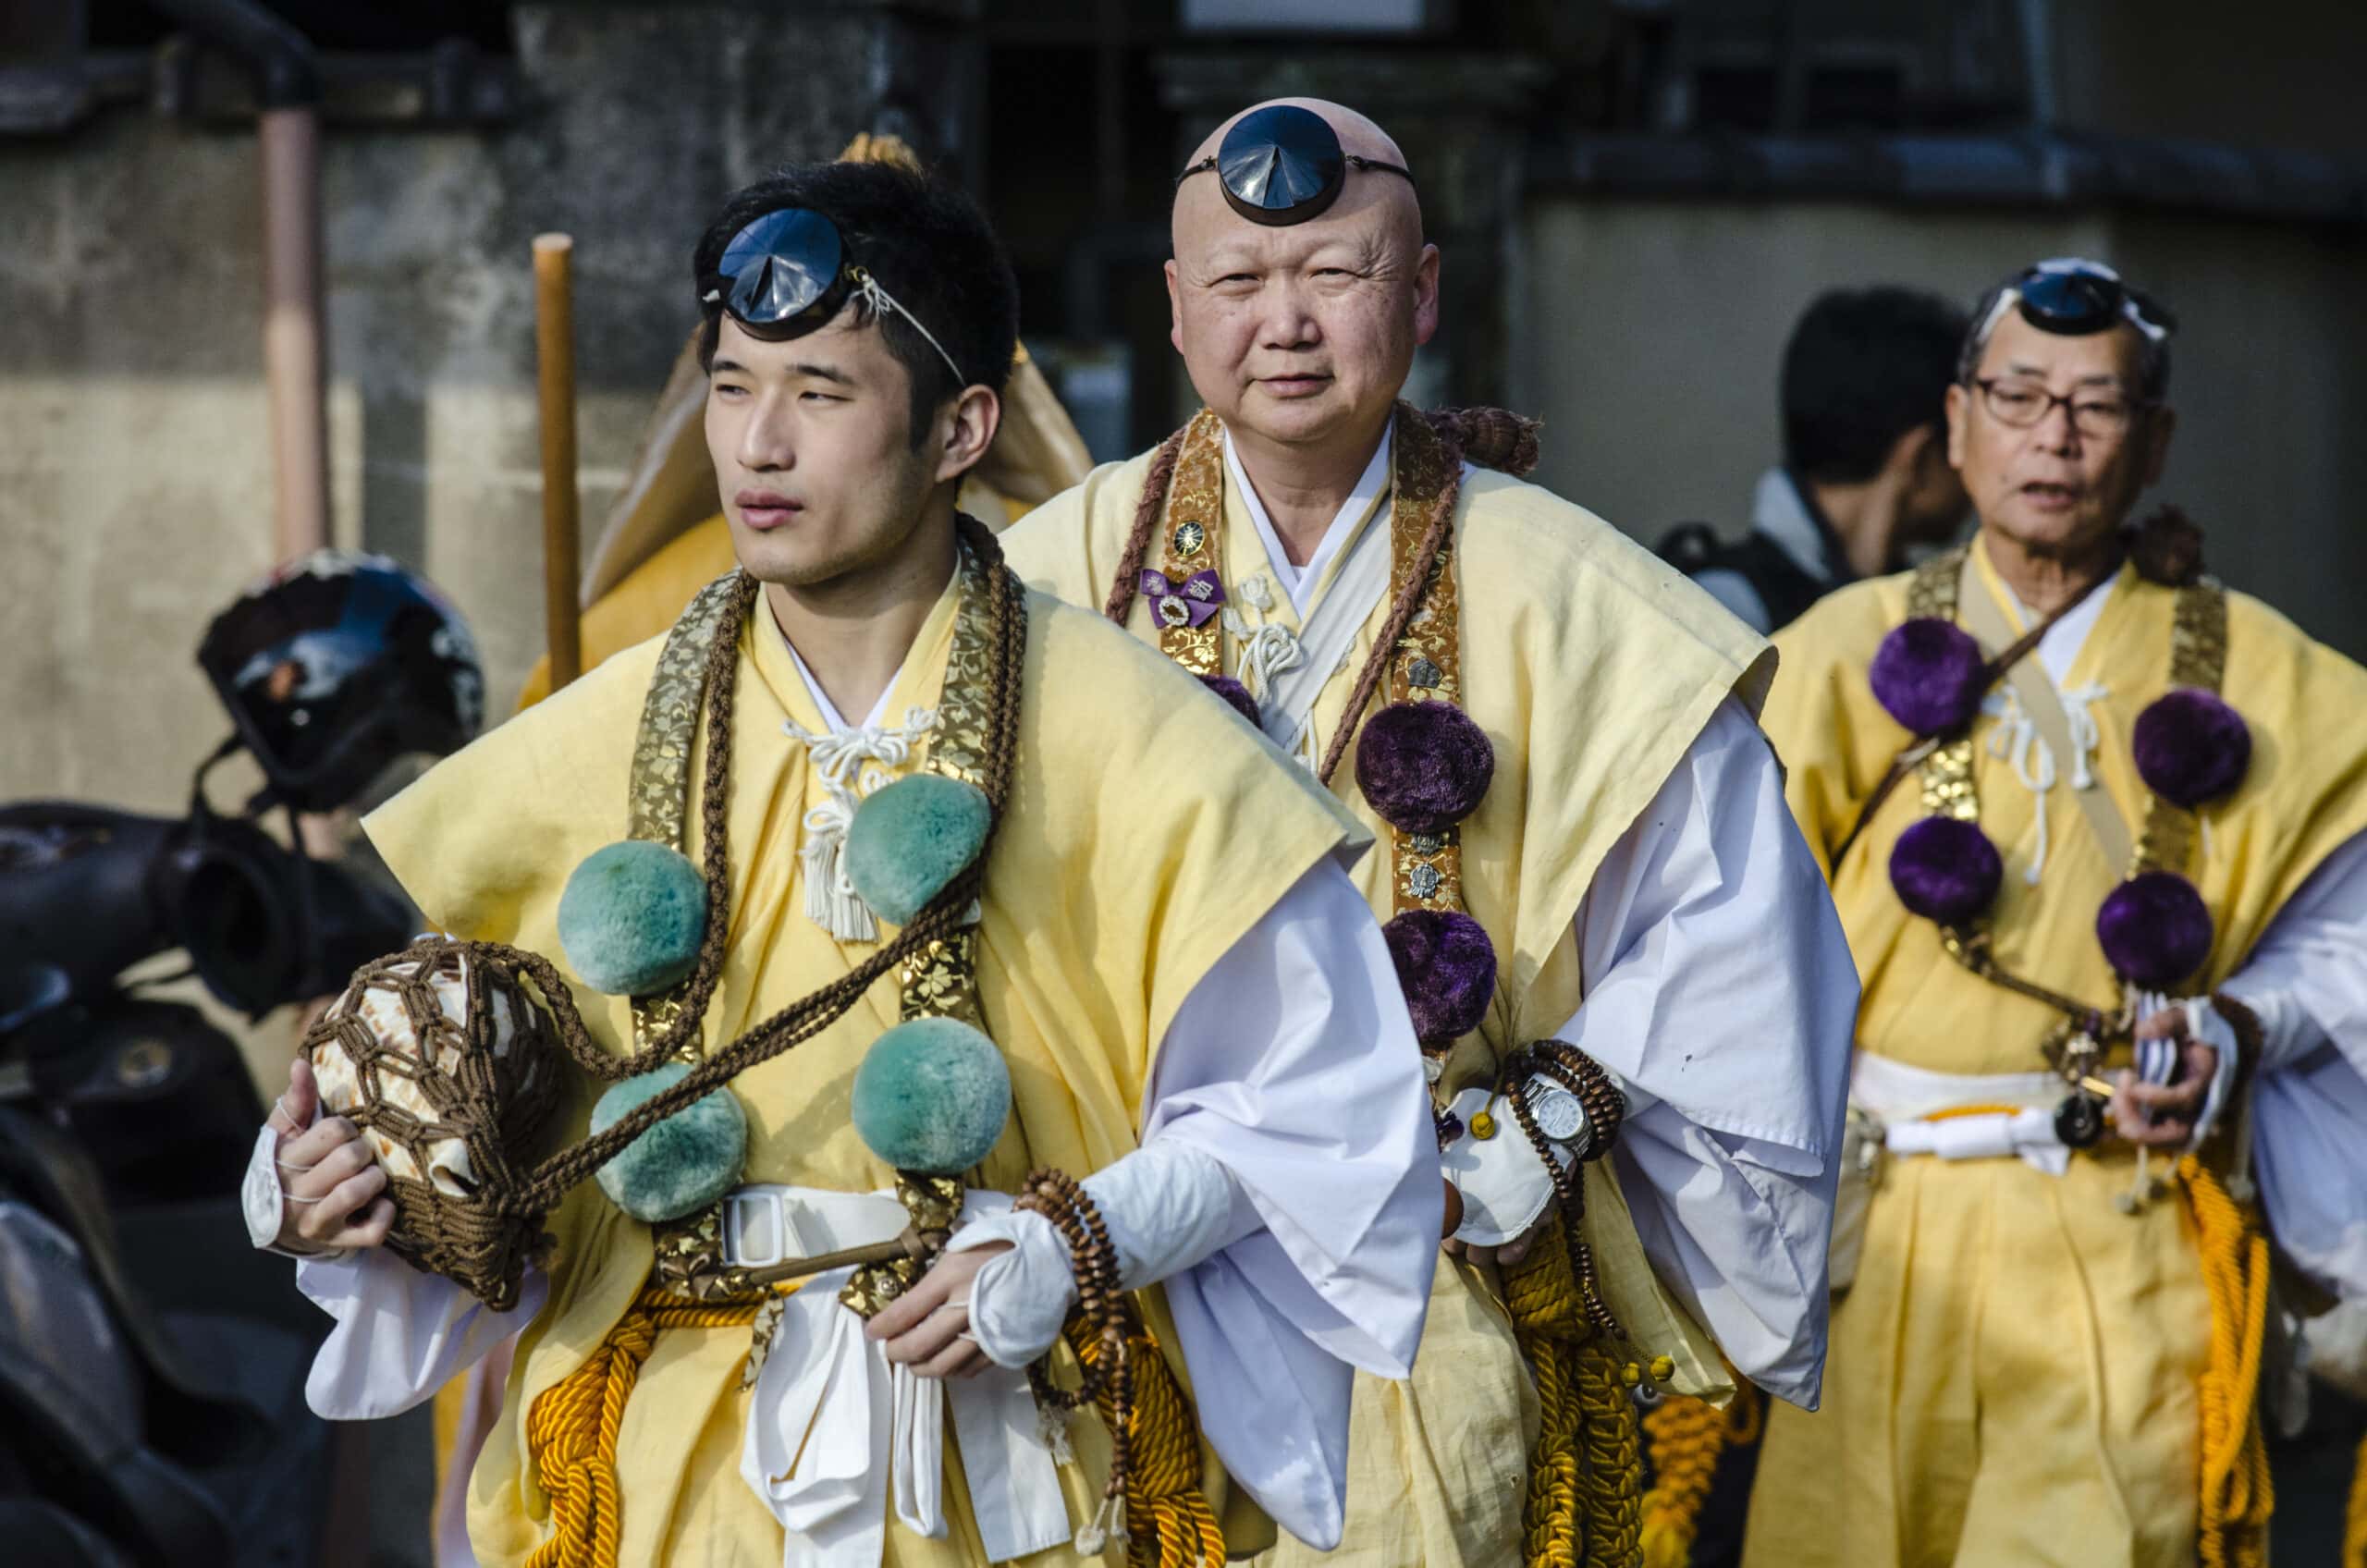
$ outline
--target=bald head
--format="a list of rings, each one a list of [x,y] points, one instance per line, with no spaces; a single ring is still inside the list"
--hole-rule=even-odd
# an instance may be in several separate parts
[[[1231,116],[1209,133],[1184,162],[1188,169],[1214,157],[1232,129],[1250,116],[1267,108],[1290,107],[1306,110],[1324,121],[1338,138],[1343,154],[1406,169],[1411,167],[1397,141],[1363,113],[1331,101],[1303,97],[1282,97],[1254,104]],[[1340,204],[1377,205],[1386,211],[1394,239],[1418,251],[1423,233],[1419,203],[1411,177],[1358,170],[1351,165]],[[1239,222],[1244,222],[1224,201],[1219,178],[1212,169],[1208,178],[1187,177],[1178,187],[1172,220],[1179,231],[1188,214],[1196,220],[1201,207],[1208,203]]]
[[[1439,253],[1423,240],[1420,209],[1409,177],[1350,164],[1334,202],[1303,221],[1261,225],[1234,210],[1215,170],[1180,181],[1171,220],[1172,258],[1166,268],[1172,310],[1172,337],[1196,389],[1245,448],[1291,449],[1357,469],[1380,437],[1418,345],[1429,340],[1437,323]],[[1234,125],[1259,109],[1284,105],[1309,111],[1331,128],[1344,155],[1406,167],[1399,144],[1365,115],[1327,101],[1288,97],[1252,106],[1229,118],[1203,141],[1189,164],[1213,157]]]

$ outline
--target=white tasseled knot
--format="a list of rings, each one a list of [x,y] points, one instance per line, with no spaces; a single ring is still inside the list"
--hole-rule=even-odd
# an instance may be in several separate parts
[[[1272,586],[1263,572],[1254,573],[1239,584],[1239,592],[1244,599],[1262,615],[1272,609],[1274,603]]]
[[[1999,720],[1987,743],[1991,756],[2008,760],[2017,779],[2033,796],[2037,842],[2032,859],[2024,875],[2027,885],[2035,886],[2041,881],[2049,849],[2047,798],[2058,778],[2057,763],[2051,748],[2021,704],[2017,690],[2008,686],[1983,698],[1982,711]],[[2101,682],[2058,691],[2073,748],[2070,787],[2082,791],[2097,784],[2091,760],[2100,741],[2100,732],[2091,706],[2109,694]]]
[[[1039,1402],[1037,1405],[1039,1423],[1039,1437],[1056,1464],[1073,1464],[1075,1457],[1069,1430],[1073,1413],[1062,1407]]]
[[[1257,628],[1245,641],[1239,664],[1240,677],[1245,687],[1262,703],[1269,693],[1274,679],[1303,663],[1305,655],[1297,636],[1283,625],[1269,622]]]
[[[1073,1543],[1078,1554],[1089,1557],[1100,1555],[1111,1544],[1123,1545],[1128,1538],[1122,1514],[1119,1510],[1117,1497],[1105,1495],[1089,1522],[1076,1533]]]
[[[802,819],[806,838],[801,859],[805,889],[805,914],[839,941],[865,942],[877,938],[877,919],[847,879],[842,860],[846,836],[863,797],[893,779],[880,768],[865,768],[863,764],[875,761],[889,769],[902,765],[914,746],[937,723],[936,710],[918,706],[908,709],[902,727],[871,725],[817,734],[805,730],[792,719],[784,719],[783,732],[806,746],[828,797]]]

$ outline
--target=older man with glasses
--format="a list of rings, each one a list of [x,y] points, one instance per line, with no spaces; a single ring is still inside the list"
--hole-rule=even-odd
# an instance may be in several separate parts
[[[1822,1415],[1772,1414],[1745,1562],[1885,1568],[1981,1564],[2185,1565],[2263,1562],[2270,1496],[2257,1405],[2271,1240],[2315,1289],[2367,1295],[2367,1182],[2357,1157],[2367,1111],[2367,672],[2201,571],[2201,531],[2169,509],[2130,527],[2131,508],[2161,474],[2177,421],[2167,402],[2171,314],[2097,263],[2055,260],[2008,279],[1977,309],[1948,401],[1948,450],[1981,520],[1976,541],[1917,569],[1830,596],[1778,639],[1784,674],[1765,711],[1794,811],[1827,870],[1864,985],[1832,1279],[1836,1296]]]

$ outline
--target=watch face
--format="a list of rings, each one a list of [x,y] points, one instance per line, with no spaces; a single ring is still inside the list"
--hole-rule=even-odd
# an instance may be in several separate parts
[[[1539,1131],[1548,1138],[1557,1143],[1569,1144],[1582,1141],[1588,1130],[1586,1113],[1576,1096],[1557,1085],[1533,1082],[1525,1089],[1525,1099]]]

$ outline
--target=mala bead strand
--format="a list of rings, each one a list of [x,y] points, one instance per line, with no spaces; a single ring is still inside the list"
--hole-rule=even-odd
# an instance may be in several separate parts
[[[1093,1354],[1079,1356],[1085,1374],[1076,1390],[1061,1390],[1050,1382],[1047,1356],[1029,1366],[1029,1381],[1038,1399],[1064,1410],[1075,1410],[1089,1401],[1105,1404],[1111,1446],[1110,1475],[1099,1507],[1074,1542],[1081,1554],[1097,1555],[1110,1540],[1127,1542],[1127,1494],[1133,1468],[1132,1438],[1134,1386],[1128,1343],[1132,1309],[1120,1284],[1117,1256],[1097,1206],[1074,1178],[1049,1168],[1029,1175],[1013,1207],[1049,1219],[1068,1244],[1079,1296],[1078,1320],[1092,1332]]]
[[[1578,1283],[1581,1306],[1588,1322],[1600,1333],[1610,1338],[1625,1338],[1616,1317],[1602,1297],[1591,1246],[1582,1237],[1584,1197],[1581,1177],[1554,1156],[1552,1145],[1538,1123],[1525,1096],[1515,1092],[1505,1096],[1514,1118],[1546,1168],[1564,1222],[1563,1232],[1573,1274]],[[1547,1073],[1577,1094],[1581,1084],[1595,1083],[1617,1096],[1601,1069],[1570,1047],[1560,1047],[1592,1072],[1574,1072],[1560,1056],[1543,1057],[1534,1050],[1526,1054],[1533,1065],[1550,1061],[1551,1071]],[[1612,1113],[1606,1130],[1596,1133],[1595,1145],[1607,1149],[1618,1128],[1619,1113]],[[1564,1082],[1564,1072],[1576,1082]]]

